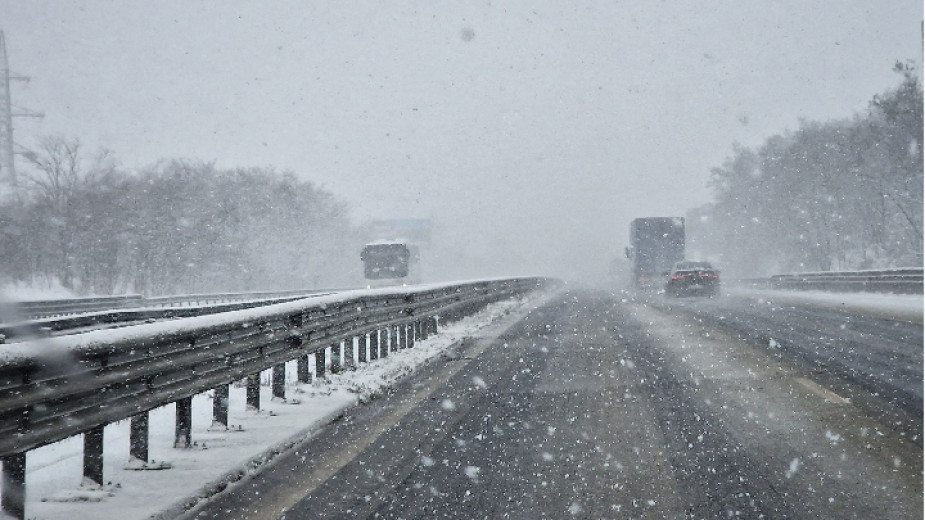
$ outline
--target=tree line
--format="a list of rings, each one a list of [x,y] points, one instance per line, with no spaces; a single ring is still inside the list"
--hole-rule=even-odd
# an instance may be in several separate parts
[[[78,295],[139,293],[149,296],[178,294],[344,287],[358,283],[360,235],[349,219],[346,205],[325,190],[288,172],[280,173],[271,168],[218,169],[211,163],[170,159],[132,173],[119,168],[111,153],[88,154],[77,139],[50,137],[43,140],[38,151],[27,156],[30,169],[18,194],[0,203],[0,281],[35,286],[58,284]]]
[[[710,183],[715,202],[688,212],[687,221],[694,248],[739,276],[757,276],[785,272],[873,269],[922,265],[923,235],[923,89],[913,66],[897,63],[895,69],[903,78],[899,87],[872,98],[866,111],[849,119],[824,122],[802,121],[798,130],[769,137],[757,150],[735,145],[732,156],[711,171]]]

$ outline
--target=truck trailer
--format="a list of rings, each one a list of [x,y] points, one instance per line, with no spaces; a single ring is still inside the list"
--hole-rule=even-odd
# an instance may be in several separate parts
[[[684,217],[651,217],[633,219],[630,228],[630,246],[625,251],[632,264],[632,277],[636,288],[657,289],[664,285],[665,277],[675,263],[685,260],[685,232]]]

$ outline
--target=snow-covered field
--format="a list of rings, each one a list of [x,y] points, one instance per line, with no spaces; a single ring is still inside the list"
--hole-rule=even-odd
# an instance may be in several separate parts
[[[287,364],[286,402],[272,399],[271,389],[266,385],[261,388],[261,411],[255,412],[245,410],[245,388],[232,385],[229,412],[229,430],[211,430],[212,397],[209,392],[193,398],[193,448],[173,449],[175,407],[170,405],[151,411],[149,458],[154,462],[169,465],[170,469],[141,471],[125,468],[129,458],[129,420],[110,425],[105,428],[104,478],[108,482],[102,489],[81,485],[82,465],[82,436],[75,437],[31,451],[27,456],[27,490],[26,517],[30,519],[63,519],[82,518],[123,520],[148,518],[164,513],[167,518],[178,512],[193,497],[207,495],[223,483],[239,479],[268,461],[276,454],[311,436],[313,432],[353,405],[369,399],[458,341],[484,327],[497,318],[524,304],[526,300],[510,300],[494,304],[478,314],[442,328],[439,334],[417,343],[414,348],[399,351],[364,365],[357,370],[328,376],[327,380],[310,384],[296,384],[295,363]]]

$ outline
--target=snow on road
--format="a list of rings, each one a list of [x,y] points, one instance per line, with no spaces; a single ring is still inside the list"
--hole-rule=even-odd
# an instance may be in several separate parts
[[[723,291],[731,295],[765,299],[779,303],[799,304],[820,306],[833,309],[918,323],[922,323],[925,309],[925,299],[923,295],[867,293],[842,293],[818,291],[797,291],[767,290],[748,288],[728,288]]]
[[[229,411],[229,430],[211,430],[212,393],[196,395],[193,400],[193,448],[173,449],[175,406],[169,405],[152,411],[150,415],[150,460],[169,465],[170,469],[138,471],[126,468],[129,451],[129,420],[105,427],[104,479],[108,482],[102,489],[81,485],[82,465],[82,437],[78,436],[31,451],[27,456],[27,518],[36,520],[81,518],[123,520],[156,516],[172,517],[192,503],[253,472],[276,454],[302,441],[353,405],[370,399],[447,348],[523,304],[524,300],[509,300],[491,305],[478,314],[442,328],[439,334],[419,342],[413,347],[366,364],[357,370],[328,376],[327,380],[310,384],[287,383],[286,401],[274,400],[269,385],[261,388],[261,410],[256,412],[245,410],[245,387],[232,384]],[[295,381],[295,363],[287,364],[287,381]]]

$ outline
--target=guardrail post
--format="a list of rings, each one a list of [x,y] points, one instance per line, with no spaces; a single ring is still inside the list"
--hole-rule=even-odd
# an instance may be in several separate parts
[[[370,356],[371,360],[375,360],[379,359],[380,355],[381,333],[382,335],[381,329],[376,329],[371,333],[369,337],[370,341]]]
[[[104,426],[98,426],[84,433],[83,472],[83,479],[88,479],[99,486],[103,486],[103,454],[104,432]]]
[[[311,378],[308,355],[301,355],[297,360],[297,378],[298,382],[303,383],[311,383]]]
[[[3,457],[0,461],[2,465],[2,485],[0,485],[0,512],[17,520],[24,520],[25,516],[26,476],[26,452]]]
[[[272,377],[272,393],[274,398],[285,399],[285,363],[281,363],[273,366]]]
[[[219,427],[226,429],[228,428],[228,411],[230,392],[229,385],[225,384],[214,388],[212,428]]]
[[[370,334],[364,334],[358,337],[358,363],[364,363],[368,362],[369,358],[368,353],[368,348],[370,341]]]
[[[344,344],[345,351],[344,354],[344,361],[345,367],[350,368],[356,368],[357,365],[355,353],[355,346],[358,342],[357,337],[355,336],[347,339]]]
[[[393,336],[393,340],[391,345],[391,349],[393,352],[401,349],[401,329],[400,325],[396,325],[392,327]]]
[[[189,448],[192,444],[191,432],[192,428],[192,397],[188,397],[180,399],[176,403],[175,439],[174,448]]]
[[[331,345],[331,354],[330,373],[335,374],[341,372],[342,366],[341,343],[342,342],[338,342]]]
[[[387,357],[394,348],[395,336],[395,332],[393,327],[390,326],[383,330],[383,334],[385,335],[385,340],[380,353],[382,357]]]
[[[132,417],[130,421],[130,458],[144,463],[148,463],[149,449],[149,412],[145,411]]]
[[[260,373],[259,373],[247,376],[246,389],[246,409],[253,411],[260,411]]]
[[[407,344],[408,348],[413,348],[415,344],[416,328],[416,322],[412,322],[406,327],[407,335]]]
[[[321,379],[325,377],[326,352],[324,348],[314,353],[315,361],[315,373],[316,379]]]

